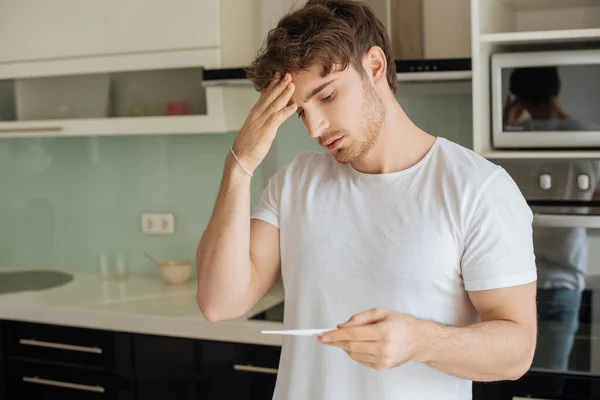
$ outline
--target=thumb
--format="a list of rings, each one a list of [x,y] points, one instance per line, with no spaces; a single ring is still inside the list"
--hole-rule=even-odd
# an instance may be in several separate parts
[[[386,317],[390,312],[381,308],[373,308],[371,310],[357,314],[353,316],[346,322],[338,325],[338,328],[346,328],[365,325],[369,325],[378,322]]]

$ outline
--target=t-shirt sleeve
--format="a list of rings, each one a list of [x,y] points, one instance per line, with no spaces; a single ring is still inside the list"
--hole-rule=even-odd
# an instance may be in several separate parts
[[[465,246],[461,264],[464,286],[467,291],[483,290],[514,286],[534,282],[537,278],[537,274],[533,244],[533,214],[515,182],[505,170],[499,168],[486,178],[465,221]]]
[[[282,184],[283,184],[284,173],[281,169],[273,176],[269,180],[261,195],[259,202],[255,207],[252,215],[252,219],[262,220],[278,228],[280,227],[280,205]]]

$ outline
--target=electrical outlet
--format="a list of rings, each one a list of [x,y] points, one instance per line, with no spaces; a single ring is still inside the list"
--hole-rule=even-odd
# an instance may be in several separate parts
[[[173,214],[167,213],[146,213],[142,215],[141,220],[141,224],[142,232],[148,234],[174,234],[174,218]]]

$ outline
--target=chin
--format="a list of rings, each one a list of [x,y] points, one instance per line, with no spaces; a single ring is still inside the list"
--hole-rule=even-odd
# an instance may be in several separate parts
[[[358,159],[360,159],[359,155],[352,151],[353,150],[348,148],[344,148],[332,153],[332,155],[336,160],[338,163],[343,164],[348,164],[353,163],[360,160]]]

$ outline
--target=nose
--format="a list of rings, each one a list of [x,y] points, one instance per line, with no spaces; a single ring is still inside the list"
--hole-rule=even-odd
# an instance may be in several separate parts
[[[318,138],[328,129],[329,125],[328,119],[326,117],[323,113],[316,112],[314,111],[309,113],[305,109],[304,118],[304,122],[307,129],[310,137],[316,139]]]

